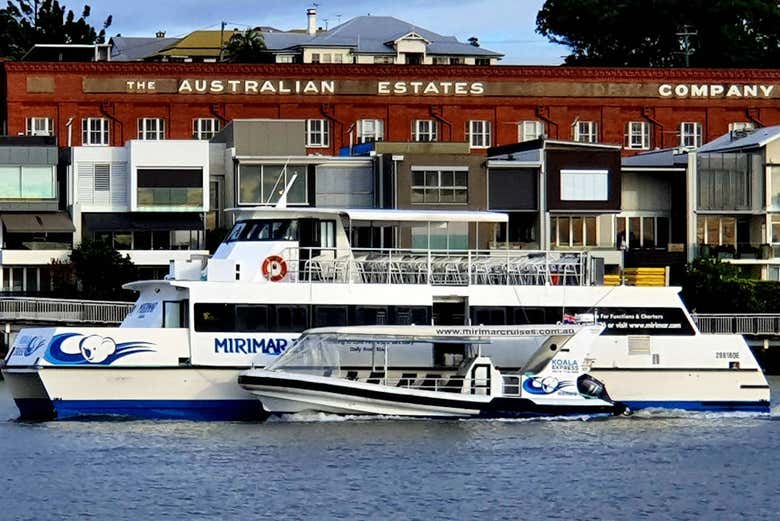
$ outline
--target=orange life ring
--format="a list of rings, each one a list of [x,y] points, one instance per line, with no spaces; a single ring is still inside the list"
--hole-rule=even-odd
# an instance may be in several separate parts
[[[268,280],[272,282],[277,282],[283,280],[287,274],[288,270],[286,262],[283,258],[277,255],[271,255],[264,260],[261,268],[263,276]]]

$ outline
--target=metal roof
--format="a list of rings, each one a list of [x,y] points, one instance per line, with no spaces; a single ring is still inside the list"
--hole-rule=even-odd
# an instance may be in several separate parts
[[[759,148],[764,146],[780,137],[780,125],[764,127],[747,132],[743,137],[737,137],[740,135],[733,133],[727,133],[704,145],[696,151],[700,153],[723,152],[745,149]]]
[[[110,39],[111,49],[111,57],[112,61],[139,61],[156,54],[162,50],[173,45],[181,40],[178,38],[126,37],[117,36]]]

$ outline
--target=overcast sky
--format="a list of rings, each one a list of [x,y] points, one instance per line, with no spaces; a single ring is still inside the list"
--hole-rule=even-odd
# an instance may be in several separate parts
[[[384,0],[320,0],[318,10],[319,25],[332,27],[352,17],[366,14],[394,16],[441,34],[452,35],[465,42],[470,36],[478,36],[483,47],[506,54],[502,64],[542,64],[559,65],[567,51],[565,47],[550,44],[535,32],[535,16],[545,0],[403,0],[399,2]],[[125,36],[153,36],[157,30],[165,30],[167,36],[182,36],[195,29],[218,29],[222,21],[228,22],[228,28],[267,25],[281,29],[304,28],[306,24],[306,9],[312,6],[311,1],[291,0],[135,0],[118,2],[114,0],[63,0],[62,4],[79,12],[85,2],[92,6],[92,14],[89,21],[99,27],[108,14],[113,14],[114,21],[108,32],[110,36],[120,33]]]

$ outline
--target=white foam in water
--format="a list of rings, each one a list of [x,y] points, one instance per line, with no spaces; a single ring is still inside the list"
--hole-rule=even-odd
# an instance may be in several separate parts
[[[776,410],[769,413],[738,411],[694,411],[682,409],[654,408],[644,408],[632,412],[629,418],[642,419],[684,419],[688,418],[693,419],[704,419],[749,418],[766,418],[776,414]]]
[[[298,423],[334,422],[357,421],[387,421],[385,420],[399,421],[420,420],[421,418],[406,417],[383,415],[342,415],[318,412],[302,412],[293,414],[285,414],[278,416],[272,416],[268,418],[267,422]]]

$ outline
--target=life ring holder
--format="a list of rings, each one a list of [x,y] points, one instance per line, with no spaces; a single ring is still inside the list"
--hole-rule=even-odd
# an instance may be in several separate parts
[[[288,272],[288,267],[286,261],[281,256],[275,255],[271,255],[264,260],[262,264],[261,270],[264,277],[271,282],[278,282],[284,279]]]

